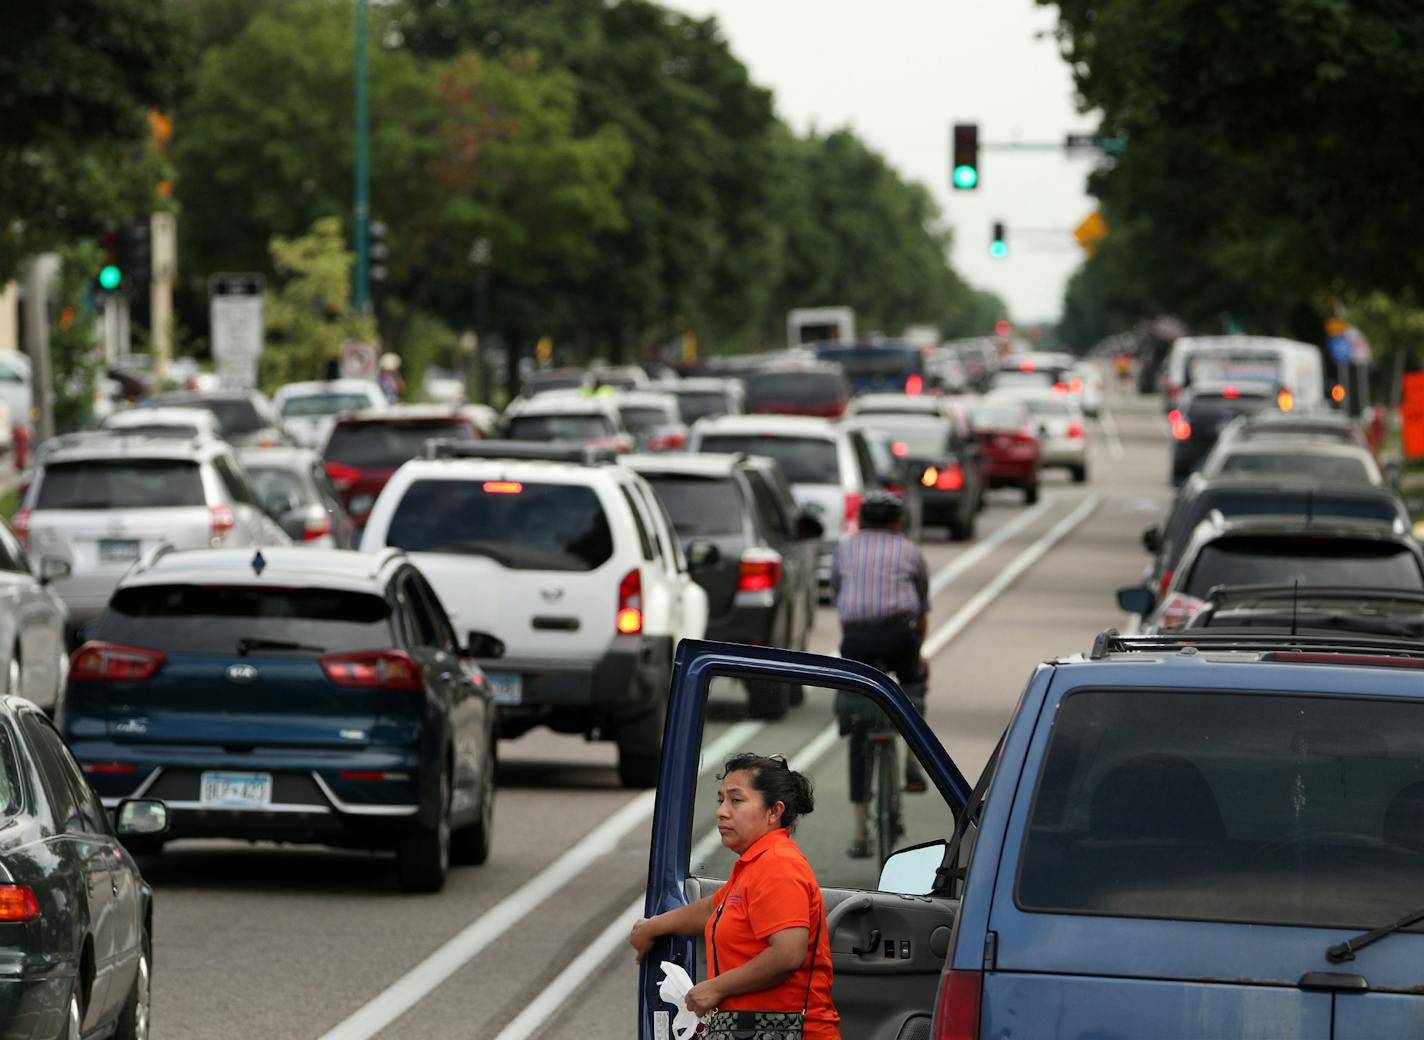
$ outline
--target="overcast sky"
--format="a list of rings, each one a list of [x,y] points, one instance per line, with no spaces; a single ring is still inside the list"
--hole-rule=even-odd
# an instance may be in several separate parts
[[[886,157],[904,175],[931,187],[956,235],[952,263],[971,283],[998,292],[1018,321],[1055,318],[1060,311],[1063,287],[1082,257],[1067,232],[1094,209],[1083,188],[1091,163],[1054,153],[981,153],[981,187],[975,192],[952,192],[948,185],[949,130],[954,122],[979,122],[981,143],[1059,141],[1065,132],[1094,130],[1096,118],[1077,113],[1070,74],[1050,34],[1057,12],[1025,0],[797,0],[662,0],[665,4],[698,17],[716,16],[735,55],[748,66],[753,81],[774,91],[778,113],[797,130],[849,127]],[[1007,261],[993,261],[986,254],[993,221],[1007,224],[1011,252]]]

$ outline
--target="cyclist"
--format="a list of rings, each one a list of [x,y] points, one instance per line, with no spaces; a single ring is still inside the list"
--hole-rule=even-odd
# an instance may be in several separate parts
[[[843,632],[840,651],[843,658],[867,663],[891,673],[923,714],[926,671],[921,653],[929,606],[928,566],[918,546],[899,531],[905,514],[901,498],[887,491],[874,491],[866,495],[860,508],[859,531],[841,539],[834,552],[830,587]],[[837,712],[842,734],[849,734],[850,799],[854,807],[854,838],[847,853],[855,859],[871,856],[867,832],[868,742],[864,712],[871,704],[855,694],[838,697]],[[912,755],[906,757],[906,792],[924,792],[925,779]]]

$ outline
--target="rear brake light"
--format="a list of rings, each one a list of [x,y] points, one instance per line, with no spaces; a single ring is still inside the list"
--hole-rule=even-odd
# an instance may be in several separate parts
[[[1174,426],[1183,419],[1181,410],[1173,408],[1167,415],[1169,424]]]
[[[935,487],[940,490],[959,490],[964,486],[963,469],[956,463],[952,463],[940,471],[935,482]]]
[[[1036,363],[1030,359],[1025,359],[1020,364],[1020,370],[1024,372],[1034,372],[1036,369]]]
[[[486,481],[483,485],[483,491],[488,494],[522,494],[522,483],[514,481]]]
[[[1069,381],[1068,388],[1071,393],[1078,394],[1082,392],[1084,388],[1084,383],[1082,379],[1078,378],[1074,378]]]
[[[1179,591],[1170,594],[1162,605],[1159,624],[1162,628],[1173,629],[1184,627],[1188,623],[1207,605],[1205,601]]]
[[[923,394],[924,384],[923,378],[918,374],[911,374],[907,379],[905,385],[905,393],[910,396],[917,396]]]
[[[641,587],[641,575],[639,570],[635,568],[626,574],[620,583],[618,593],[618,607],[615,620],[616,629],[619,633],[629,635],[642,632],[643,622]]]
[[[845,533],[853,533],[859,530],[859,514],[863,496],[860,492],[846,492],[844,499],[844,507],[843,524]]]
[[[1228,399],[1235,399],[1240,397],[1240,389],[1234,385],[1227,385],[1222,392],[1222,397]]]
[[[303,541],[310,541],[330,535],[333,529],[332,519],[329,514],[324,513],[322,517],[306,521],[303,530]]]
[[[1068,393],[1068,385],[1060,381],[1054,384],[1052,390],[1059,395],[1064,395]]]
[[[1303,663],[1359,665],[1406,668],[1424,668],[1424,659],[1396,657],[1378,655],[1350,654],[1290,651],[1279,651],[1263,654],[1262,660],[1289,663]]]
[[[403,772],[392,772],[376,770],[343,770],[338,772],[339,779],[347,781],[375,782],[382,781],[404,781],[410,779],[410,774]]]
[[[909,451],[909,447],[907,443],[902,441],[892,442],[891,449],[893,454],[898,457],[904,457],[908,455]]]
[[[979,1040],[983,984],[983,973],[979,970],[951,970],[943,973],[935,1014],[934,1040]]]
[[[1074,420],[1069,425],[1067,429],[1067,437],[1071,439],[1082,439],[1085,435],[1085,430],[1083,424]]]
[[[680,449],[686,446],[686,436],[679,430],[650,438],[648,445],[650,451],[668,451]]]
[[[33,891],[28,885],[0,884],[0,922],[27,922],[37,919],[40,915],[38,903]]]
[[[780,554],[768,549],[749,548],[743,552],[740,563],[738,582],[738,592],[761,592],[775,589],[781,580],[783,569],[783,560]]]
[[[406,652],[395,650],[377,650],[325,656],[320,659],[321,666],[330,681],[336,685],[349,687],[418,690],[423,689],[423,676],[417,663]]]
[[[31,509],[19,509],[14,513],[11,523],[12,532],[23,548],[29,549],[29,536],[31,520]]]
[[[233,511],[228,505],[217,505],[209,508],[211,537],[210,541],[213,548],[220,547],[236,527],[236,519]]]
[[[136,766],[128,763],[109,762],[107,763],[84,763],[82,767],[84,772],[93,775],[124,775],[136,773]]]
[[[1277,396],[1277,405],[1281,411],[1291,411],[1293,408],[1293,395],[1287,390],[1281,390]]]
[[[1164,598],[1174,576],[1174,570],[1164,570],[1159,583],[1158,596],[1159,599]]]
[[[1189,422],[1182,420],[1172,425],[1172,432],[1175,439],[1180,440],[1186,440],[1190,438],[1192,433],[1192,428]]]
[[[934,466],[929,466],[924,471],[921,477],[921,484],[925,487],[934,487],[939,475],[939,471]]]
[[[324,467],[326,472],[333,485],[340,490],[345,490],[354,485],[361,475],[361,470],[355,467],[333,462],[325,462]]]
[[[140,681],[152,677],[164,663],[165,655],[160,651],[93,640],[80,646],[71,659],[69,679],[80,681]]]

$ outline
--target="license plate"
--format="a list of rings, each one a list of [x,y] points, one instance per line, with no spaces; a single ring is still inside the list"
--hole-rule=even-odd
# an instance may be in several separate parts
[[[255,808],[269,806],[272,800],[272,775],[263,773],[202,772],[201,778],[200,800],[204,805],[219,808]]]
[[[98,554],[101,562],[133,562],[139,558],[140,541],[130,539],[101,539],[98,544]]]
[[[486,678],[489,684],[494,701],[498,704],[518,705],[522,702],[522,677],[516,674],[505,674],[487,673]]]

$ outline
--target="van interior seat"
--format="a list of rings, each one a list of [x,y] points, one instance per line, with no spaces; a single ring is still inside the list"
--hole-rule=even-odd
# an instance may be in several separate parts
[[[1089,830],[1093,839],[1151,839],[1220,842],[1226,839],[1226,833],[1217,800],[1206,778],[1195,764],[1182,756],[1167,754],[1149,754],[1135,757],[1109,770],[1096,785],[1090,801]]]

